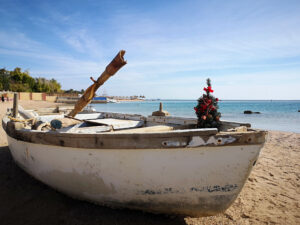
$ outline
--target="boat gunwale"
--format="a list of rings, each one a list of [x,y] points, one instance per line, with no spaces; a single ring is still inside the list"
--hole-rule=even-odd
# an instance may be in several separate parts
[[[245,132],[217,132],[217,129],[198,129],[178,130],[141,133],[118,133],[110,132],[90,134],[78,133],[61,133],[53,131],[46,132],[44,131],[35,131],[27,129],[16,129],[16,123],[9,121],[7,117],[2,120],[4,129],[9,136],[18,140],[33,143],[68,147],[81,148],[108,149],[138,149],[187,148],[191,148],[205,146],[217,146],[240,145],[255,145],[264,143],[266,131],[262,130],[252,130]],[[195,137],[200,143],[191,145],[192,141]]]

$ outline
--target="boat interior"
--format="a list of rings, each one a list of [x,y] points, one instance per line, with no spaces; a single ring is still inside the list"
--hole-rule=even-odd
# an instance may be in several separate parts
[[[19,116],[16,118],[8,116],[2,120],[3,126],[9,136],[22,141],[43,144],[47,144],[68,147],[82,148],[111,149],[124,149],[171,148],[224,145],[259,144],[264,143],[265,131],[261,131],[256,129],[251,129],[250,124],[224,121],[221,121],[221,126],[219,130],[216,128],[197,128],[197,118],[192,118],[165,116],[146,116],[135,114],[128,114],[105,112],[84,113],[79,113],[73,118],[66,116],[70,109],[58,108],[52,109],[25,110],[19,106]],[[59,122],[61,126],[57,129],[56,127]]]
[[[184,130],[197,129],[197,118],[176,117],[170,116],[146,116],[135,114],[127,114],[107,112],[81,112],[74,117],[76,118],[68,118],[76,122],[56,130],[56,132],[65,133],[101,133],[105,132],[124,133],[141,133],[164,132],[175,130]],[[49,131],[49,125],[52,120],[66,118],[66,115],[71,111],[72,107],[41,108],[34,110],[24,110],[21,106],[19,109],[19,114],[22,119],[26,120],[34,118],[36,126],[26,127],[28,129],[43,131]],[[215,133],[220,132],[243,132],[252,131],[250,123],[244,123],[221,121],[221,126],[219,131],[215,128],[210,128],[210,133],[215,129]]]

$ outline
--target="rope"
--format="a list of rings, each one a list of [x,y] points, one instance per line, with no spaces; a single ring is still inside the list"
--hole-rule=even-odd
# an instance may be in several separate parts
[[[16,122],[24,122],[25,123],[35,119],[36,118],[24,119],[19,119],[9,116],[8,117],[9,119]]]

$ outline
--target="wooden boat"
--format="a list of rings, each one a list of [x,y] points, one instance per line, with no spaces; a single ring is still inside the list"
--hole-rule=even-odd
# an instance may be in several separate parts
[[[260,150],[264,144],[266,132],[249,128],[249,124],[236,123],[223,121],[220,132],[216,128],[208,129],[196,129],[196,119],[175,117],[133,115],[107,112],[99,113],[79,114],[75,117],[80,123],[56,130],[43,130],[42,126],[55,118],[63,118],[64,114],[58,114],[53,111],[45,116],[46,112],[19,110],[23,123],[5,116],[2,122],[6,132],[11,153],[16,163],[29,174],[44,183],[72,197],[107,206],[143,210],[148,212],[200,216],[214,215],[225,211],[238,196],[259,156]],[[43,122],[39,130],[35,130],[30,126],[24,126],[24,120],[32,118]]]

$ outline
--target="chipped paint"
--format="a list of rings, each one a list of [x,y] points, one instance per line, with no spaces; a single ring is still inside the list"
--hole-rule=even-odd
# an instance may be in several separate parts
[[[206,145],[212,144],[216,145],[218,141],[216,140],[215,136],[211,136],[211,138],[210,136],[206,143]]]
[[[189,143],[188,147],[202,146],[208,144],[203,140],[204,139],[198,136],[193,136],[191,141]]]
[[[207,141],[205,141],[205,139],[199,136],[193,136],[191,141],[189,143],[187,147],[195,147],[209,145],[223,145],[227,144],[232,143],[237,139],[235,138],[230,136],[228,137],[219,137],[213,136],[209,137]]]
[[[222,144],[227,144],[232,143],[237,139],[235,138],[230,136],[226,138],[221,138],[222,142]]]

